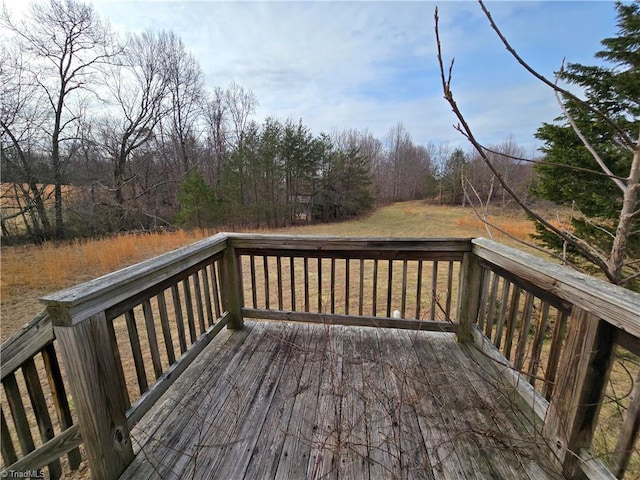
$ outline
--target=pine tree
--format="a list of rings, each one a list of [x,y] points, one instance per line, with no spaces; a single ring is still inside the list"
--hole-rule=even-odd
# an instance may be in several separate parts
[[[606,61],[604,65],[592,66],[570,63],[558,73],[559,78],[583,88],[586,102],[595,109],[588,109],[584,104],[571,99],[564,100],[564,106],[568,114],[540,127],[536,136],[544,142],[545,164],[536,166],[539,177],[535,193],[541,197],[572,208],[576,213],[571,220],[572,234],[604,253],[612,252],[623,209],[623,201],[634,201],[632,224],[626,237],[624,253],[626,260],[640,258],[640,219],[638,213],[637,197],[630,196],[621,186],[627,185],[633,175],[634,141],[638,136],[640,124],[640,3],[618,4],[618,36],[602,40],[603,49],[595,54],[596,58]],[[550,248],[560,252],[565,246],[563,239],[537,223],[537,239]],[[603,169],[570,124],[570,118],[610,171]],[[577,248],[569,247],[566,252],[572,261],[586,265],[589,259]],[[623,266],[618,270],[610,258],[609,278],[613,281],[624,278]]]
[[[180,203],[181,209],[176,216],[176,222],[182,226],[203,228],[212,225],[218,217],[219,205],[218,199],[213,188],[207,184],[203,176],[194,168],[186,177],[177,195],[178,202]]]

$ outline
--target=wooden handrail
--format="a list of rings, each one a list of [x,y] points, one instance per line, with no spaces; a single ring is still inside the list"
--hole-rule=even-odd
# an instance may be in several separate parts
[[[55,341],[62,354],[80,424],[49,443],[18,461],[17,465],[28,465],[32,458],[53,458],[63,448],[58,443],[75,446],[83,437],[95,478],[115,478],[132,459],[129,430],[208,343],[223,327],[242,328],[243,317],[282,319],[405,328],[421,328],[456,332],[461,341],[474,342],[508,369],[508,379],[528,385],[519,387],[545,421],[544,435],[552,446],[560,445],[558,456],[568,476],[575,474],[577,453],[588,447],[611,361],[612,344],[640,345],[640,295],[550,263],[532,255],[485,239],[437,239],[359,238],[222,233],[183,248],[43,298],[48,310],[2,346],[3,360],[0,370],[3,381]],[[136,372],[144,385],[139,400],[129,402],[113,326],[113,319],[126,317],[127,335],[137,335],[134,308],[143,309],[145,325],[152,331],[154,319],[150,300],[158,298],[163,333],[168,340],[165,293],[176,309],[176,318],[186,314],[188,324],[177,324],[181,358],[172,358],[164,372],[156,357],[154,368],[156,383],[147,385],[143,366]],[[548,322],[554,322],[552,360],[542,391],[548,393],[549,402],[535,392],[538,357],[525,361],[527,334],[543,335]],[[439,306],[445,313],[444,321],[434,318],[438,264],[443,261],[447,296]],[[385,291],[363,287],[365,264],[372,278],[383,277]],[[391,286],[404,290],[393,298],[403,318],[391,319]],[[407,300],[408,270],[413,276],[414,298]],[[364,311],[362,296],[372,294],[372,311]],[[264,275],[263,293],[257,293],[256,271]],[[452,283],[460,288],[450,311]],[[311,286],[317,296],[310,301],[310,271],[317,273]],[[563,341],[566,324],[571,338],[580,337],[583,341]],[[506,358],[495,349],[508,340]],[[274,279],[269,299],[268,261]],[[184,311],[180,312],[181,295],[190,297]],[[343,295],[342,310],[334,306],[337,294]],[[336,265],[343,269],[342,284],[337,283]],[[407,302],[412,303],[411,317],[403,317]],[[539,337],[531,350],[539,352],[542,341]],[[282,295],[292,295],[288,307],[283,304]],[[431,279],[431,287],[422,285],[423,276]],[[329,310],[321,310],[321,299],[327,300]],[[349,310],[349,291],[356,297]],[[420,308],[420,303],[432,301],[430,308]],[[376,295],[385,308],[376,309]],[[159,346],[154,344],[152,354],[158,357]],[[515,326],[520,320],[525,327],[518,332]],[[424,275],[423,262],[432,270]],[[515,302],[507,313],[507,302]],[[625,463],[624,452],[617,463]],[[96,377],[110,372],[109,378]]]

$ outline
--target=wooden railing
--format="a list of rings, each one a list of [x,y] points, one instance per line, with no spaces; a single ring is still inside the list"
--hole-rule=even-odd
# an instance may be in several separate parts
[[[535,256],[483,239],[474,239],[472,251],[477,270],[481,273],[476,278],[479,300],[472,330],[475,342],[482,350],[504,365],[504,374],[528,401],[543,423],[543,434],[555,453],[566,477],[575,478],[581,471],[590,478],[623,478],[632,454],[640,425],[640,383],[635,381],[608,468],[603,465],[598,456],[589,451],[598,421],[616,349],[621,347],[635,355],[640,355],[640,295],[635,293],[545,261]]]
[[[569,477],[583,469],[594,479],[609,471],[588,453],[616,343],[634,353],[640,353],[640,296],[484,239],[360,239],[232,234],[220,234],[190,246],[44,298],[48,313],[35,320],[19,335],[2,346],[2,378],[5,394],[2,415],[2,452],[5,470],[24,471],[48,466],[52,479],[60,476],[59,458],[68,453],[68,466],[76,469],[79,462],[78,445],[83,443],[94,478],[116,478],[133,459],[131,428],[223,327],[242,328],[244,318],[252,318],[347,324],[457,332],[459,340],[472,343],[504,366],[504,373],[541,418],[544,436],[557,452],[558,461]],[[622,478],[637,434],[640,394],[637,387],[622,428],[611,469]],[[43,398],[52,398],[59,419],[55,429],[45,413]],[[37,448],[31,440],[33,429],[40,430],[41,444]],[[28,396],[16,384],[15,373],[20,371]],[[37,381],[40,369],[48,379],[47,385]],[[62,355],[62,370],[58,364],[57,354]],[[5,416],[5,402],[12,416]],[[26,420],[32,410],[35,420]],[[69,407],[67,391],[73,399]]]

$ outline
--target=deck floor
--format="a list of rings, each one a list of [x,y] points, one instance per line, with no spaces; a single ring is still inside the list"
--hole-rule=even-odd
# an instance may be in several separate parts
[[[203,479],[308,479],[341,478],[366,479],[419,478],[454,479],[528,479],[561,478],[549,460],[549,453],[532,423],[533,413],[524,413],[515,392],[505,389],[497,372],[476,349],[458,344],[452,334],[358,327],[329,326],[278,322],[247,322],[243,331],[222,331],[132,431],[137,456],[122,478]]]

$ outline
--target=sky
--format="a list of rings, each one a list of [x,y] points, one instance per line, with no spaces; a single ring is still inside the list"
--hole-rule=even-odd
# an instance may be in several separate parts
[[[561,113],[552,92],[520,67],[501,44],[475,1],[391,1],[227,2],[208,0],[155,1],[90,0],[99,15],[121,33],[160,29],[175,31],[200,62],[208,89],[234,82],[254,92],[259,102],[254,118],[259,122],[267,116],[304,122],[315,134],[353,128],[370,132],[383,141],[391,128],[401,122],[416,144],[432,143],[467,148],[466,140],[452,127],[457,121],[442,94],[437,63],[433,11],[438,5],[443,53],[447,64],[454,58],[452,90],[457,102],[481,144],[498,144],[511,137],[530,154],[540,145],[533,135],[542,122],[550,122]],[[614,3],[601,1],[491,1],[486,3],[497,23],[518,53],[542,74],[551,78],[564,61],[594,65],[594,53],[600,49],[600,40],[617,34]],[[6,5],[17,14],[24,9],[25,0],[7,0]]]

